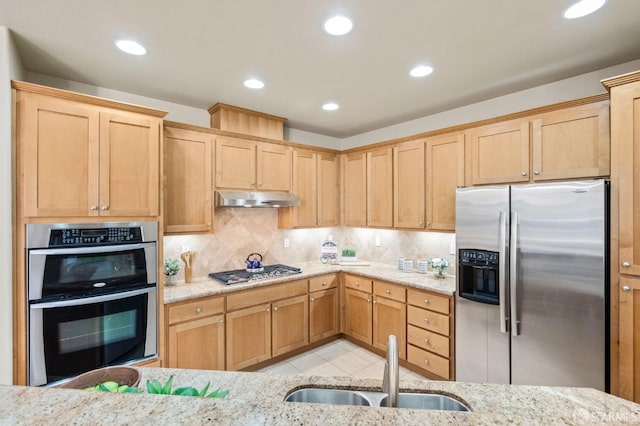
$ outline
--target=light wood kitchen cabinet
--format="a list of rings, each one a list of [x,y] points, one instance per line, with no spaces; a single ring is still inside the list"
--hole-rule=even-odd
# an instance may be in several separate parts
[[[640,72],[615,77],[602,82],[610,92],[611,106],[611,182],[610,186],[611,272],[611,290],[610,294],[611,320],[611,392],[618,396],[640,403],[640,225]]]
[[[469,155],[471,179],[472,185],[506,183],[529,182],[530,136],[529,121],[525,119],[517,119],[474,128],[470,133]]]
[[[454,133],[445,135],[427,138],[426,143],[426,226],[427,230],[451,231],[455,230],[455,203],[456,187],[464,185],[464,157],[465,133]]]
[[[532,121],[532,167],[533,171],[532,180],[537,181],[589,177],[608,176],[610,172],[609,101],[598,102],[550,112],[542,115]]]
[[[120,111],[118,103],[27,83],[13,82],[16,93],[17,136],[19,165],[24,192],[23,213],[25,217],[151,216],[159,215],[160,132],[163,113],[145,108],[123,105]]]
[[[209,133],[164,126],[164,173],[165,177],[164,196],[164,219],[165,233],[178,233],[211,232],[213,228],[213,210],[212,199],[213,177],[213,154],[214,136]]]
[[[302,201],[300,206],[279,209],[279,227],[287,229],[294,228],[305,228],[329,226],[337,226],[339,221],[339,193],[338,176],[339,172],[338,159],[335,154],[317,152],[306,150],[294,150],[293,155],[293,183],[292,192]]]
[[[424,139],[414,141],[405,142],[396,146],[393,151],[394,163],[393,167],[394,183],[394,228],[425,229],[425,144]]]
[[[266,190],[291,191],[291,148],[281,145],[250,141],[237,138],[216,137],[216,187],[227,189]]]
[[[367,225],[370,227],[393,227],[393,152],[392,148],[384,148],[367,152]]]
[[[225,370],[225,336],[224,313],[224,297],[209,297],[181,303],[171,304],[166,307],[166,316],[168,325],[167,340],[167,367],[172,368],[202,369],[213,370]]]
[[[366,226],[367,210],[367,182],[366,178],[367,174],[366,153],[359,152],[345,155],[343,158],[343,221],[344,226],[362,227]]]
[[[227,298],[226,331],[227,338],[226,347],[226,370],[239,370],[308,344],[309,340],[308,329],[308,285],[305,279],[289,283],[262,287],[230,294]]]
[[[349,336],[366,344],[371,345],[373,336],[373,314],[372,293],[373,285],[370,279],[348,274],[344,274],[345,315],[344,322],[344,333]]]
[[[407,292],[407,361],[423,370],[431,377],[438,379],[453,380],[455,362],[453,357],[455,336],[454,338],[453,297],[410,288]]]
[[[210,123],[212,128],[244,134],[259,136],[272,139],[280,140],[284,139],[284,123],[287,118],[272,115],[235,106],[221,103],[217,103],[208,109],[211,116]]]
[[[312,343],[325,338],[336,335],[340,333],[340,326],[339,295],[337,286],[338,278],[336,274],[331,274],[309,279],[309,341]]]
[[[373,284],[373,323],[372,342],[373,346],[386,352],[389,335],[395,335],[397,339],[399,357],[406,360],[406,331],[407,327],[406,306],[406,290],[404,286],[392,284],[385,282],[375,280]]]

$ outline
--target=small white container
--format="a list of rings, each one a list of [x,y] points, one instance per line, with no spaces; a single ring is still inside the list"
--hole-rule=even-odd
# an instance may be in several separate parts
[[[428,260],[417,260],[417,272],[422,274],[426,274],[428,271],[428,264],[429,266]]]
[[[413,261],[411,260],[404,260],[403,263],[403,271],[406,272],[410,273],[413,272]]]
[[[404,269],[404,263],[405,257],[398,257],[397,260],[397,269],[401,271],[405,270]]]

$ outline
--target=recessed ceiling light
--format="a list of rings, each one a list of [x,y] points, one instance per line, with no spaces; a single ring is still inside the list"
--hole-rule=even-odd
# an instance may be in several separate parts
[[[428,75],[432,73],[433,72],[433,68],[429,66],[423,65],[422,65],[414,67],[410,72],[410,75],[414,77],[423,77]]]
[[[147,52],[146,48],[140,44],[132,40],[119,39],[115,41],[115,45],[121,50],[126,53],[133,55],[145,55]]]
[[[348,33],[352,30],[353,26],[353,22],[349,18],[342,16],[338,15],[333,17],[326,20],[324,24],[324,28],[326,32],[332,35],[343,35]]]
[[[338,109],[339,109],[339,105],[333,102],[329,102],[324,104],[323,103],[322,109],[328,111],[334,111]]]
[[[255,79],[248,79],[244,81],[244,85],[248,88],[255,89],[260,89],[264,87],[266,85],[261,80]]]
[[[581,0],[570,7],[565,11],[563,16],[568,19],[573,19],[582,17],[590,14],[598,10],[605,4],[606,0]]]

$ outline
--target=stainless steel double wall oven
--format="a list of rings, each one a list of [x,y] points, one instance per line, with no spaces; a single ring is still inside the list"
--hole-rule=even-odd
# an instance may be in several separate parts
[[[134,223],[27,224],[27,264],[29,372],[28,383],[32,386],[51,384],[96,368],[110,365],[125,364],[157,356],[157,222],[138,222]]]

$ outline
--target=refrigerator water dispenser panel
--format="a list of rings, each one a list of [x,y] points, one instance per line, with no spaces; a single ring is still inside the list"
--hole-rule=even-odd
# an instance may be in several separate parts
[[[491,251],[467,249],[461,249],[459,252],[459,263],[458,268],[460,276],[460,281],[459,296],[474,301],[495,305],[499,304],[499,253]]]

